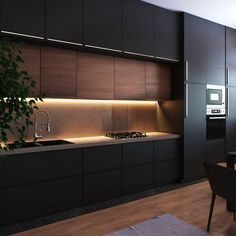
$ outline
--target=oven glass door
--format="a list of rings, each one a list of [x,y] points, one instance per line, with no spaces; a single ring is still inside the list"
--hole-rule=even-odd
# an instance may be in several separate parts
[[[223,99],[222,95],[223,97],[222,90],[220,89],[207,89],[207,105],[222,105],[223,103]]]

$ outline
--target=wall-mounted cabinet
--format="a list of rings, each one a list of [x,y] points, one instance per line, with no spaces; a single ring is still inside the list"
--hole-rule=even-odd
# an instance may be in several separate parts
[[[63,0],[59,1],[55,0],[47,0],[46,3],[46,38],[49,40],[65,41],[66,43],[79,44],[83,44],[83,0]]]
[[[122,0],[103,0],[99,1],[95,0],[85,0],[84,3],[84,42],[86,46],[93,47],[100,47],[104,48],[108,50],[117,50],[122,51]]]
[[[175,61],[179,61],[180,59],[180,17],[178,13],[165,9],[159,7],[155,7],[155,18],[154,25],[155,39],[154,43],[155,47],[155,56],[157,59]]]
[[[32,1],[28,0],[20,0],[22,1],[14,0],[2,0],[0,3],[0,27],[1,31],[7,31],[13,33],[19,34],[23,34],[34,37],[44,37],[44,11],[45,7],[44,4],[44,0],[36,0]]]
[[[144,2],[137,0],[128,0],[124,1],[123,16],[123,40],[124,48],[125,52],[130,53],[136,53],[145,55],[149,57],[154,57],[154,6]]]

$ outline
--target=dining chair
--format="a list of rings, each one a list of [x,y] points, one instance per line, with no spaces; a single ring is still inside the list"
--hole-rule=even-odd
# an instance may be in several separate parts
[[[214,206],[216,195],[217,195],[228,201],[235,203],[236,203],[236,171],[232,169],[221,166],[216,164],[210,163],[204,163],[204,164],[209,182],[212,192],[212,196],[209,214],[208,221],[207,230],[209,233],[211,222]],[[234,210],[234,223],[235,221],[235,208]]]

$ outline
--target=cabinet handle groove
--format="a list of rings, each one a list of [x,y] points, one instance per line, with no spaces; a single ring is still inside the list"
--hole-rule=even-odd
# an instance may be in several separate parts
[[[42,37],[31,35],[14,32],[8,31],[1,31],[1,33],[6,34],[12,35],[21,36],[29,38],[39,39],[43,40],[45,38]]]
[[[189,116],[188,112],[189,114],[188,107],[189,103],[188,105],[189,101],[188,102],[189,98],[189,90],[188,86],[190,85],[186,84],[185,85],[185,118],[188,118],[188,114]]]
[[[185,61],[185,81],[188,81],[189,79],[189,62],[187,61]]]
[[[154,56],[146,54],[137,53],[126,51],[124,51],[124,53],[134,55],[147,57],[152,58],[154,58]]]
[[[230,101],[229,92],[229,88],[227,88],[227,116],[231,115],[230,114],[230,103],[229,105]]]
[[[174,62],[179,62],[179,60],[175,59],[168,58],[156,56],[155,58],[157,59],[169,61]]]
[[[228,87],[230,80],[229,82],[230,78],[230,70],[227,66],[226,71],[226,84]]]
[[[61,43],[69,44],[73,45],[82,46],[82,44],[81,43],[77,43],[68,41],[60,40],[48,38],[46,39],[49,41]]]
[[[123,52],[121,50],[109,48],[96,46],[90,45],[84,45],[87,47],[92,48],[105,50],[110,51],[119,52]]]

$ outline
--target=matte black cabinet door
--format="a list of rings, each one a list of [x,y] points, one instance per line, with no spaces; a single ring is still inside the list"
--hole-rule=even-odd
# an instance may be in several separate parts
[[[105,170],[114,168],[118,168],[121,167],[121,145],[107,145],[109,146],[99,147],[93,147],[85,148],[84,151],[84,172],[87,173],[92,172]]]
[[[0,187],[5,187],[17,185],[22,184],[32,183],[66,177],[78,175],[82,174],[82,149],[69,149],[71,150],[50,151],[46,152],[24,153],[26,154],[11,155],[4,157],[0,157]]]
[[[152,163],[153,161],[153,142],[141,142],[139,143],[123,144],[122,152],[123,160],[123,165],[125,166],[138,165],[136,164]]]
[[[184,60],[189,63],[186,69],[186,75],[185,79],[189,81],[189,82],[202,83],[206,83],[206,20],[202,19],[201,18],[184,13]]]
[[[82,44],[83,40],[83,0],[46,0],[46,37],[50,39],[66,41],[74,43]]]
[[[232,86],[236,86],[236,59],[235,61],[236,55],[236,30],[231,28],[226,28],[226,65],[228,72],[229,77],[227,78],[228,82],[227,80],[228,85]]]
[[[208,21],[207,22],[207,66],[213,66],[223,68],[225,68],[225,27],[222,25]]]
[[[155,25],[154,23],[155,31],[154,29],[155,35],[155,57],[162,59],[166,59],[177,60],[177,62],[180,58],[180,46],[179,42],[180,30],[180,21],[179,17],[180,17],[178,13],[165,9],[157,7],[155,7]]]
[[[105,200],[108,200],[121,195],[121,169],[116,169],[118,170],[113,170],[100,173],[85,175],[84,178],[84,199],[86,203],[93,203]]]
[[[25,34],[33,36],[44,37],[44,0],[33,0],[35,1],[29,0],[0,0],[0,20],[1,30],[8,31],[16,33]]]
[[[111,49],[122,50],[122,0],[85,0],[84,3],[84,35],[85,45],[103,47]]]
[[[81,204],[82,198],[82,177],[74,177],[53,181],[47,182],[43,182],[36,184],[19,186],[11,188],[6,188],[0,189],[0,226],[4,226],[15,223],[45,216],[77,207]]]
[[[159,186],[165,185],[177,182],[180,180],[180,160],[176,159],[178,160],[174,160],[162,161],[155,163],[155,184]]]
[[[236,88],[234,87],[230,87],[228,88],[229,98],[229,102],[228,106],[229,110],[228,109],[229,116],[226,117],[226,152],[235,151],[236,149],[236,108],[235,104],[236,98]]]
[[[124,19],[123,22],[124,26],[123,28],[124,46],[124,50],[128,52],[137,53],[153,56],[154,54],[154,6],[144,2],[137,0],[124,0],[124,10],[123,15]]]
[[[123,191],[126,193],[138,192],[149,188],[153,185],[154,180],[153,175],[153,164],[147,164],[145,165],[138,166],[132,167],[124,168],[123,173]]]
[[[225,160],[225,139],[213,139],[211,140],[207,140],[207,149],[206,162],[210,162],[215,163],[224,162]]]
[[[180,139],[172,139],[168,140],[161,140],[154,142],[154,160],[156,161],[169,160],[176,159],[180,158],[180,147],[181,149],[180,143]]]
[[[188,84],[186,89],[188,90],[188,95],[186,98],[186,106],[187,104],[186,111],[186,117],[184,120],[184,179],[189,180],[197,179],[205,176],[205,172],[203,166],[203,162],[205,157],[206,151],[206,86],[199,84]]]

